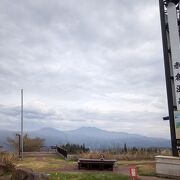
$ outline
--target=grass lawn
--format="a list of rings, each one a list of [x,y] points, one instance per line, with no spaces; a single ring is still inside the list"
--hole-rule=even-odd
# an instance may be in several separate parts
[[[57,155],[58,156],[41,157],[42,158],[36,157],[26,157],[22,160],[17,161],[16,166],[19,167],[31,168],[33,171],[38,172],[43,172],[48,173],[58,171],[58,170],[66,167],[67,165],[70,168],[76,164],[77,164],[76,162],[64,160],[64,159]]]
[[[52,173],[50,176],[50,180],[130,180],[130,178],[128,176],[122,175],[113,174],[101,173]]]

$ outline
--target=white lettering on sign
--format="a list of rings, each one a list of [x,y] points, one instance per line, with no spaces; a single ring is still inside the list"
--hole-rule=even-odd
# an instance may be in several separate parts
[[[131,169],[131,174],[133,177],[136,176],[136,170],[135,169]]]

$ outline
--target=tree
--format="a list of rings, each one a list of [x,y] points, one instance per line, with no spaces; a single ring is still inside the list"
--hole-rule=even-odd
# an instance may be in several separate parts
[[[38,137],[32,138],[27,135],[29,134],[25,134],[23,138],[23,151],[26,152],[36,151],[40,151],[40,149],[44,144],[44,139]],[[11,139],[13,138],[9,138],[8,137],[7,142],[11,145],[17,150],[18,150],[18,143],[19,143],[17,139],[18,138]]]
[[[125,142],[124,146],[124,150],[123,148],[124,152],[127,152],[127,146]]]
[[[89,148],[87,148],[86,149],[85,144],[81,145],[77,144],[70,144],[68,143],[61,146],[61,147],[67,151],[69,153],[77,153],[88,152],[89,150]]]

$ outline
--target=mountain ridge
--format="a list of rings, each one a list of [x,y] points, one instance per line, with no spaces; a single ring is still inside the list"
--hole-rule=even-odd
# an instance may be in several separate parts
[[[45,145],[49,146],[54,145],[62,144],[66,143],[83,144],[92,149],[104,149],[116,147],[123,147],[125,143],[126,143],[128,147],[134,147],[132,146],[139,147],[170,147],[170,140],[162,138],[157,138],[144,136],[139,134],[131,134],[124,132],[115,132],[103,130],[95,127],[83,127],[76,129],[67,131],[63,131],[53,128],[47,127],[45,127],[38,130],[24,132],[27,133],[32,137],[40,137],[45,139]],[[4,130],[4,136],[1,136],[1,130],[0,133],[0,145],[1,145],[3,141],[1,137],[5,137],[6,135]],[[10,135],[8,136],[12,137],[16,132],[11,131],[7,131]]]

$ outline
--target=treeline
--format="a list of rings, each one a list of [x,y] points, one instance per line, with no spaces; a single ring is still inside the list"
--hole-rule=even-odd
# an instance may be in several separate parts
[[[152,147],[146,147],[148,148],[140,147],[127,147],[126,143],[123,148],[110,148],[107,150],[103,150],[104,152],[107,151],[111,152],[113,154],[126,153],[130,152],[131,153],[141,152],[154,153],[160,153],[161,151],[166,149],[167,148]]]
[[[145,154],[143,153],[154,154],[160,154],[164,151],[168,151],[169,153],[169,148],[152,147],[146,147],[148,148],[142,147],[129,147],[125,144],[124,143],[124,147],[120,147],[112,148],[112,147],[105,150],[101,150],[104,152],[108,152],[112,154],[122,154],[130,153],[132,154],[141,153]]]
[[[89,152],[90,149],[86,147],[85,148],[85,144],[81,145],[77,144],[72,144],[68,143],[61,146],[61,147],[66,150],[68,154],[73,154],[80,153]]]
[[[163,148],[151,147],[147,148],[133,147],[127,146],[126,142],[123,147],[110,147],[105,149],[97,150],[100,153],[105,153],[113,155],[122,155],[126,157],[129,155],[138,156],[140,157],[143,156],[148,158],[150,156],[154,157],[152,156],[159,154],[170,154],[170,152],[169,148]],[[44,146],[44,144],[45,140],[39,137],[32,138],[27,134],[25,134],[23,138],[24,145],[23,147],[23,151],[25,152],[42,151],[47,151],[51,150],[50,147],[48,147]],[[85,146],[85,144],[79,145],[81,144],[72,144],[68,143],[60,146],[61,147],[65,150],[66,150],[68,154],[75,154],[86,153],[90,152],[90,149]],[[16,151],[18,152],[19,148],[19,140],[17,136],[14,138],[8,138],[7,141],[10,146]]]

